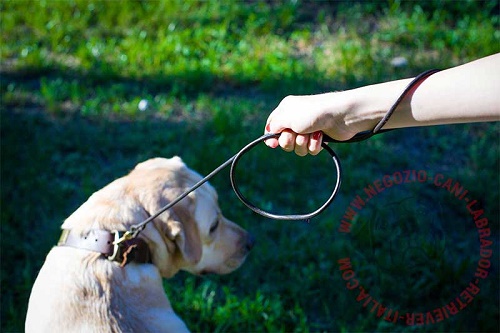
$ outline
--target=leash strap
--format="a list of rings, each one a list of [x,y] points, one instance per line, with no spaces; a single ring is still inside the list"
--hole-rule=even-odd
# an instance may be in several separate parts
[[[119,241],[122,241],[134,238],[144,229],[147,224],[180,201],[226,167],[231,164],[230,175],[231,184],[234,191],[238,198],[249,208],[262,216],[278,220],[309,220],[319,214],[331,203],[337,194],[340,187],[341,179],[341,170],[339,158],[333,150],[325,143],[322,144],[324,149],[331,155],[337,174],[337,180],[332,193],[326,202],[319,208],[312,213],[299,215],[279,215],[264,211],[251,203],[243,195],[237,186],[234,175],[237,163],[242,156],[261,142],[273,137],[279,137],[280,133],[272,133],[263,135],[250,143],[229,159],[214,170],[208,175],[189,188],[172,201],[163,207],[158,211],[142,222],[131,227]]]
[[[342,143],[351,143],[365,140],[377,134],[389,131],[391,129],[382,129],[401,102],[412,89],[431,75],[440,70],[434,69],[424,72],[414,78],[407,86],[393,105],[379,123],[375,126],[373,130],[362,132],[357,134],[349,140],[341,141],[336,140],[326,135],[323,138],[322,146],[331,156],[337,175],[337,179],[334,185],[331,195],[323,205],[311,213],[305,214],[281,215],[268,212],[256,206],[243,196],[236,183],[234,175],[237,164],[241,157],[259,143],[270,138],[276,138],[280,136],[280,133],[265,134],[251,142],[205,177],[184,192],[147,219],[142,222],[131,227],[116,244],[137,237],[140,232],[144,229],[146,225],[167,210],[173,206],[229,165],[231,165],[230,174],[231,185],[238,198],[250,209],[260,215],[269,218],[279,220],[304,220],[308,221],[322,212],[333,201],[339,190],[341,183],[341,168],[339,159],[335,152],[327,144],[327,142]]]

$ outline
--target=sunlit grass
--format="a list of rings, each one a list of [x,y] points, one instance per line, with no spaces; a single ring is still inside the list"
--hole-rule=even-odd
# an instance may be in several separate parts
[[[285,95],[348,89],[365,84],[412,76],[431,67],[445,68],[499,51],[498,15],[494,15],[494,1],[364,2],[274,2],[168,1],[148,2],[74,1],[1,1],[0,63],[2,174],[2,331],[22,331],[29,291],[46,254],[56,242],[60,223],[94,191],[128,172],[137,163],[150,157],[180,155],[188,165],[205,175],[261,133],[266,117]],[[461,182],[483,205],[494,233],[498,239],[499,161],[498,124],[477,124],[396,131],[358,144],[333,146],[343,162],[344,176],[340,195],[328,210],[309,224],[275,222],[254,215],[239,203],[231,191],[226,170],[212,180],[226,215],[257,235],[258,244],[243,267],[229,276],[201,278],[182,273],[164,284],[175,310],[193,331],[414,331],[414,327],[397,326],[377,319],[346,290],[337,262],[343,255],[352,254],[364,283],[388,304],[418,310],[427,309],[458,293],[476,266],[477,238],[462,204],[433,188],[400,189],[403,196],[414,195],[419,204],[390,204],[399,200],[380,197],[380,205],[364,210],[353,238],[343,237],[337,229],[345,210],[358,192],[385,173],[416,168],[443,173]],[[286,212],[314,206],[314,199],[328,194],[332,170],[325,156],[303,159],[261,147],[242,164],[241,185],[261,206]],[[475,301],[456,317],[424,330],[449,331],[498,331],[498,275],[498,267],[494,267]],[[390,61],[395,57],[405,57],[408,65],[394,68]],[[418,249],[399,249],[410,243],[418,243]],[[408,267],[407,260],[421,265]]]

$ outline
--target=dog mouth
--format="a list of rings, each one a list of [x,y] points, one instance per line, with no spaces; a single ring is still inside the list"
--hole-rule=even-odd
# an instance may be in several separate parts
[[[242,255],[244,256],[232,257],[225,261],[221,267],[213,268],[207,267],[209,268],[204,268],[200,271],[195,273],[196,275],[203,276],[214,274],[219,275],[229,274],[239,268],[243,264],[246,259],[247,255]]]
[[[226,267],[232,271],[232,270],[236,270],[238,268],[243,264],[246,259],[247,255],[246,254],[238,258],[231,258],[229,259],[224,263]]]
[[[255,239],[250,233],[245,239],[245,244],[240,246],[239,250],[220,264],[216,265],[208,265],[204,267],[202,266],[200,271],[193,273],[200,276],[212,274],[223,275],[231,273],[237,269],[242,266],[249,254],[255,243]]]

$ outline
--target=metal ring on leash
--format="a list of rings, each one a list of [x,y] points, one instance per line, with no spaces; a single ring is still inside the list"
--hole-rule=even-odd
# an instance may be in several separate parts
[[[313,212],[306,214],[300,214],[282,215],[268,212],[254,205],[242,194],[237,185],[235,178],[235,171],[238,161],[242,156],[261,142],[271,138],[276,138],[280,136],[279,132],[274,134],[267,134],[260,137],[250,143],[240,150],[233,158],[230,170],[230,179],[232,188],[237,196],[249,209],[262,216],[273,219],[280,220],[304,220],[308,221],[319,214],[328,207],[328,206],[334,199],[338,193],[341,183],[341,168],[339,159],[335,152],[325,143],[322,143],[322,147],[329,153],[333,160],[337,175],[336,183],[330,196],[325,203]]]

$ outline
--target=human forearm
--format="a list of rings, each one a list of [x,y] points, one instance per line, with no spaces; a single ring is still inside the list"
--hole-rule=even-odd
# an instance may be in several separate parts
[[[436,73],[428,78],[410,92],[393,114],[384,128],[396,128],[470,122],[493,121],[500,121],[500,54],[497,54]],[[351,114],[346,115],[346,123],[366,123],[363,128],[367,130],[373,128],[373,124],[382,117],[403,90],[410,80],[399,80],[360,88],[352,90],[354,105]],[[374,119],[370,124],[369,119]]]

